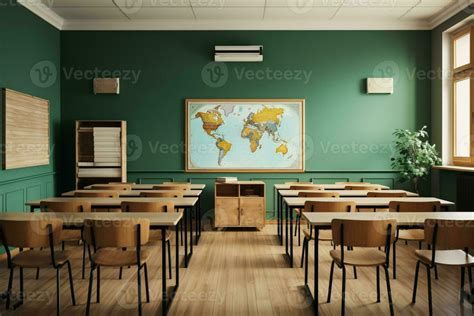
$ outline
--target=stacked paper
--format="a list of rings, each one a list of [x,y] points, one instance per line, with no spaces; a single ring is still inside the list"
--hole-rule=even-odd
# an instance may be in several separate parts
[[[98,163],[104,165],[116,165],[121,162],[121,146],[120,137],[121,127],[93,127],[94,147],[94,164]]]
[[[79,168],[78,175],[79,178],[106,178],[121,177],[121,169],[119,168]]]

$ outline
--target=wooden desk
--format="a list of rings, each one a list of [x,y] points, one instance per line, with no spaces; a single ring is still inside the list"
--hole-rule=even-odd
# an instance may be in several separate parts
[[[368,192],[378,192],[380,191],[357,190],[332,190],[329,192],[333,193],[337,193],[342,197],[367,197]],[[301,192],[307,193],[312,192],[317,192],[319,191],[305,190],[280,190],[279,192],[282,197],[298,197],[298,194]],[[419,195],[415,193],[403,190],[383,190],[383,193],[406,193],[408,197],[418,197]]]
[[[161,186],[169,186],[174,185],[172,183],[168,184],[131,184],[132,190],[151,190],[154,188],[152,187]],[[204,190],[206,186],[205,184],[190,184],[191,190]],[[110,186],[107,184],[95,184],[94,187],[99,188],[102,186]],[[93,185],[89,185],[89,186],[84,187],[84,189],[91,189]]]
[[[176,209],[184,209],[184,229],[185,265],[187,268],[193,253],[193,237],[192,212],[193,208],[197,205],[198,198],[194,197],[180,198],[149,198],[139,197],[135,198],[131,197],[127,198],[101,198],[79,197],[54,197],[32,201],[28,201],[26,205],[30,206],[30,211],[34,212],[35,209],[39,209],[41,201],[86,201],[91,203],[92,208],[96,209],[105,208],[103,209],[120,208],[123,201],[154,202],[173,202]],[[188,255],[188,238],[187,234],[188,228],[188,220],[190,227],[189,232],[190,246],[190,250]],[[196,225],[196,239],[198,239],[198,232],[200,229],[199,225]]]
[[[101,193],[105,192],[106,193],[117,192],[119,195],[119,197],[141,197],[141,192],[154,192],[158,193],[177,192],[183,193],[183,197],[200,197],[203,191],[204,190],[185,190],[181,191],[161,190],[122,190],[118,191],[114,190],[87,189],[83,190],[74,190],[66,192],[61,195],[64,197],[75,197],[75,192],[84,192],[89,193],[87,192]]]
[[[7,212],[5,213],[0,213],[0,220],[9,220],[13,221],[18,220],[45,219],[62,219],[64,227],[69,227],[82,228],[85,219],[103,219],[107,220],[126,219],[146,219],[150,220],[150,225],[151,229],[157,229],[161,230],[162,236],[165,236],[167,228],[174,227],[176,240],[175,254],[176,276],[175,286],[173,286],[168,296],[167,277],[166,273],[167,269],[166,247],[166,239],[162,238],[161,246],[163,250],[161,267],[162,273],[162,315],[167,315],[169,309],[176,295],[179,285],[180,278],[179,275],[179,268],[180,264],[179,259],[179,223],[183,217],[183,214],[179,212],[167,213],[52,213],[36,213],[14,212]]]
[[[355,197],[351,198],[315,198],[293,197],[283,198],[283,202],[286,206],[285,209],[285,215],[283,220],[285,223],[285,245],[286,253],[290,260],[290,267],[293,267],[293,217],[294,209],[299,208],[303,208],[306,201],[319,201],[323,202],[346,201],[353,201],[358,209],[362,209],[367,208],[371,209],[382,208],[388,208],[391,201],[416,201],[421,202],[440,201],[442,208],[447,211],[449,207],[455,205],[452,202],[430,197],[383,198],[360,198]],[[280,230],[284,230],[282,226]],[[289,233],[287,232],[289,227]],[[291,225],[287,224],[291,223]]]
[[[296,186],[299,184],[275,184],[274,187],[275,195],[277,198],[277,234],[281,245],[283,245],[283,236],[282,223],[283,209],[282,211],[283,203],[283,197],[280,192],[284,190],[289,190],[291,186]],[[352,190],[345,190],[346,184],[313,184],[321,186],[326,190],[348,191]],[[389,190],[390,188],[386,186],[377,184],[369,184],[372,186],[377,186],[381,188],[379,189],[385,190]],[[303,184],[303,183],[299,185],[312,185],[310,184]],[[360,186],[365,186],[367,185],[360,184]],[[353,186],[358,186],[356,185],[350,185]]]
[[[327,229],[331,228],[331,221],[336,218],[341,219],[374,220],[372,219],[396,219],[398,226],[409,227],[416,227],[423,226],[426,219],[430,218],[460,220],[474,220],[474,212],[443,212],[421,213],[404,213],[390,212],[368,213],[360,213],[356,212],[346,213],[323,213],[315,212],[313,213],[303,212],[303,216],[314,229],[314,236],[318,236],[320,229]],[[305,281],[305,287],[308,292],[313,298],[314,310],[314,314],[318,316],[318,309],[319,305],[318,301],[319,280],[318,276],[319,250],[319,244],[317,238],[315,238],[314,247],[314,287],[312,293],[310,289],[306,278]],[[308,260],[305,260],[305,272],[308,268]]]

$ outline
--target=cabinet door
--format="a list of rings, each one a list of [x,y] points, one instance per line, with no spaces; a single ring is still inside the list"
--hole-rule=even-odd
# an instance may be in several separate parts
[[[264,198],[252,198],[249,197],[245,198],[240,198],[240,226],[247,227],[257,227],[262,228],[265,224],[265,207]]]
[[[215,198],[215,226],[218,227],[239,226],[239,198]]]

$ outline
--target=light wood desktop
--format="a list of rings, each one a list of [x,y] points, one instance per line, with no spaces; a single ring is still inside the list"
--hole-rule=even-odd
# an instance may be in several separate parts
[[[154,187],[164,186],[168,186],[171,184],[131,184],[132,190],[153,190]],[[204,190],[206,186],[205,184],[190,184],[191,190]],[[100,188],[101,185],[107,186],[105,185],[107,184],[96,184],[94,189]],[[84,189],[91,189],[91,185],[84,187]]]
[[[179,191],[161,190],[123,190],[119,191],[109,190],[96,190],[91,189],[87,190],[74,190],[66,192],[61,195],[64,197],[74,197],[75,192],[117,192],[119,195],[119,197],[140,197],[142,192],[167,192],[165,193],[172,192],[178,192],[182,193],[184,197],[198,197],[202,194],[203,190],[183,190]]]

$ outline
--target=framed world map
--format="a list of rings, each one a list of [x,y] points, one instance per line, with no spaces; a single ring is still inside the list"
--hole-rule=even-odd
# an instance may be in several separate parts
[[[187,172],[304,172],[304,99],[296,99],[187,99],[185,107],[186,164],[185,168]]]

